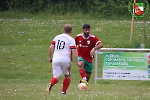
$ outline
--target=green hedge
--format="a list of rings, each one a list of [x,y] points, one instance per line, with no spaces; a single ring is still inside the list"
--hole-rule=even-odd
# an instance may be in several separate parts
[[[51,14],[59,14],[63,15],[63,14],[79,12],[83,14],[89,14],[94,15],[100,17],[118,16],[124,16],[129,15],[128,8],[128,4],[130,0],[2,0],[0,6],[0,11],[6,11],[4,10],[15,11],[28,12],[33,13],[37,13],[47,11]],[[136,0],[139,1],[143,2],[143,0]]]

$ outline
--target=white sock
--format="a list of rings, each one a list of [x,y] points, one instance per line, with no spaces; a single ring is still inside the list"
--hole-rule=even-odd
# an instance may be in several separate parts
[[[83,77],[83,80],[86,80],[86,77]]]

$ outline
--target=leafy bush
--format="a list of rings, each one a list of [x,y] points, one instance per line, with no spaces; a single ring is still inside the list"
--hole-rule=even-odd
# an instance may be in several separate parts
[[[127,0],[5,0],[7,1],[2,1],[0,8],[1,11],[7,10],[14,11],[20,11],[34,13],[38,13],[41,11],[47,10],[52,14],[61,14],[63,15],[68,13],[72,13],[79,12],[83,14],[89,14],[94,15],[100,17],[107,17],[112,16],[125,15],[128,13],[127,9],[127,5],[129,1]]]

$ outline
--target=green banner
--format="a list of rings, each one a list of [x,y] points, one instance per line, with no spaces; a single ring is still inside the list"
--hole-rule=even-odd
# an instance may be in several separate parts
[[[113,79],[130,80],[150,80],[150,53],[131,52],[104,52],[103,55],[103,59],[102,57],[103,63],[103,79]]]

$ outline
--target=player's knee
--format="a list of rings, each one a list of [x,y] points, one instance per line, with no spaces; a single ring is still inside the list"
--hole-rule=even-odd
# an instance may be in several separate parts
[[[84,62],[83,61],[79,61],[80,64],[79,67],[81,69],[85,68],[84,67]]]
[[[70,74],[68,75],[64,75],[65,77],[70,79]]]
[[[60,78],[60,77],[53,77],[57,79],[58,82]]]

